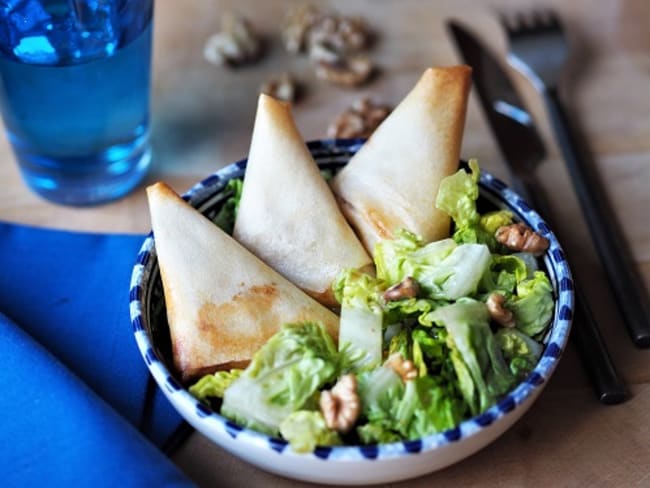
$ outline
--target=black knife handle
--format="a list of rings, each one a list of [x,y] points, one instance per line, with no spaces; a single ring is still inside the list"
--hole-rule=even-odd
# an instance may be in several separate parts
[[[650,348],[650,306],[644,284],[635,267],[623,235],[611,210],[608,206],[606,195],[593,172],[589,167],[584,153],[581,148],[561,103],[556,89],[548,89],[544,94],[544,98],[554,131],[594,243],[609,281],[610,286],[629,333],[636,346],[642,348]]]
[[[591,382],[597,396],[602,404],[612,405],[624,402],[629,396],[629,391],[618,375],[612,361],[606,345],[603,339],[597,322],[590,310],[589,306],[574,275],[575,303],[575,314],[572,327],[571,337],[578,352],[587,375]],[[540,188],[515,177],[515,190],[520,192],[547,222],[550,217],[550,209],[545,196]]]
[[[588,306],[581,289],[574,279],[575,297],[575,313],[571,337],[585,367],[585,370],[595,389],[600,402],[609,405],[623,403],[629,396],[629,392],[618,376],[610,357],[597,324]]]

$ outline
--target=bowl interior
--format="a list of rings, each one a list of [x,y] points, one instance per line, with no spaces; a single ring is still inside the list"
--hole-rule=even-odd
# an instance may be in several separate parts
[[[550,240],[550,248],[543,258],[543,264],[552,284],[555,302],[553,323],[543,340],[544,351],[539,362],[530,375],[497,404],[477,416],[463,422],[456,428],[415,441],[407,441],[381,446],[355,446],[318,448],[314,454],[322,459],[356,459],[359,455],[374,459],[416,454],[470,438],[504,418],[537,396],[553,372],[568,340],[573,309],[573,288],[570,272],[562,250],[554,235],[539,215],[501,181],[482,170],[480,184],[479,211],[506,208],[512,211],[517,219],[524,222]],[[162,285],[159,274],[153,238],[151,233],[144,243],[138,256],[131,283],[131,317],[138,345],[147,364],[161,388],[175,395],[174,405],[197,429],[210,436],[209,422],[216,423],[233,438],[245,438],[278,452],[285,451],[286,442],[236,426],[192,397],[179,381],[180,375],[174,370]],[[244,160],[228,166],[210,176],[191,189],[182,197],[211,220],[216,216],[227,196],[223,191],[229,179],[243,177],[246,164]],[[334,171],[343,166],[362,144],[363,140],[326,140],[308,143],[309,149],[323,171]]]

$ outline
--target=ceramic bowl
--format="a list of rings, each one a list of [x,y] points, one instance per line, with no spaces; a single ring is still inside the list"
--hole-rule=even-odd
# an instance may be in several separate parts
[[[284,476],[302,480],[337,485],[387,483],[424,475],[462,460],[493,441],[517,421],[532,405],[551,377],[566,346],[571,325],[573,302],[572,278],[562,250],[554,234],[536,212],[502,182],[483,170],[480,181],[480,205],[509,209],[521,220],[550,240],[550,247],[543,260],[553,286],[555,305],[553,322],[544,339],[544,349],[541,359],[529,376],[496,404],[477,416],[469,419],[452,429],[420,439],[379,445],[335,447],[321,447],[308,454],[296,454],[284,440],[267,436],[239,426],[223,417],[195,399],[181,384],[173,367],[169,334],[153,235],[149,235],[143,243],[132,273],[130,300],[131,320],[137,344],[151,373],[166,396],[180,414],[197,430],[218,445],[237,456],[263,469]],[[190,189],[183,198],[209,218],[216,216],[224,198],[222,192],[227,180],[244,176],[246,161],[242,160],[221,169]],[[308,147],[322,169],[333,169],[344,165],[364,142],[360,140],[325,140],[309,142]]]

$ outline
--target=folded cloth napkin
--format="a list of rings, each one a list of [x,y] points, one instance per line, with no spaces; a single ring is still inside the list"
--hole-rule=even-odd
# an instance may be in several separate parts
[[[191,431],[156,387],[137,348],[130,325],[128,293],[131,269],[143,240],[143,236],[96,234],[50,230],[0,222],[0,311],[10,318],[32,342],[22,347],[18,364],[7,369],[5,356],[11,357],[11,349],[2,336],[0,355],[3,382],[13,381],[12,398],[3,398],[1,414],[3,419],[33,415],[27,410],[22,410],[26,404],[21,391],[35,401],[40,391],[44,402],[48,402],[45,392],[52,392],[52,386],[42,378],[46,362],[42,358],[42,351],[34,345],[39,344],[82,381],[56,383],[57,388],[67,388],[82,382],[99,397],[155,444],[164,448],[182,432]],[[60,420],[61,414],[54,420],[43,407],[40,429],[47,430],[49,425]],[[29,354],[42,363],[38,375],[29,365]],[[5,444],[16,442],[15,437],[6,437],[4,430],[0,432]],[[24,431],[24,442],[29,442],[36,432]],[[66,369],[51,361],[58,374]],[[65,391],[61,393],[60,403],[68,398]],[[106,442],[99,436],[97,443]],[[80,419],[80,430],[85,421]]]
[[[158,450],[64,366],[22,330],[0,313],[0,356],[3,360],[0,372],[0,434],[3,440],[0,444],[2,486],[90,486],[99,487],[192,486],[188,479]]]

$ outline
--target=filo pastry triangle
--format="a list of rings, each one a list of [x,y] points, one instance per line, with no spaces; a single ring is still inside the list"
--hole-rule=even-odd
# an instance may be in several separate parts
[[[285,323],[308,320],[322,322],[335,341],[338,336],[338,316],[311,298],[251,253],[183,200],[165,183],[156,183],[147,189],[154,238],[165,298],[174,362],[184,381],[218,370],[245,366],[257,350]]]
[[[393,238],[396,230],[405,229],[419,235],[426,243],[449,236],[450,218],[435,207],[440,180],[458,170],[461,143],[471,80],[471,69],[467,65],[427,69],[413,88],[332,181],[331,185],[345,215],[358,234],[367,250],[372,254],[376,243],[382,239]]]
[[[339,272],[345,268],[364,268],[372,265],[372,260],[341,212],[331,190],[321,174],[294,122],[289,104],[260,94],[242,193],[234,228],[233,237],[269,265],[318,301],[328,306],[338,306],[330,286]]]

